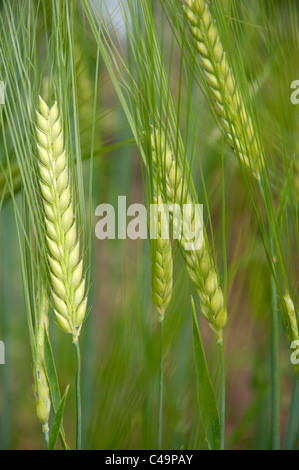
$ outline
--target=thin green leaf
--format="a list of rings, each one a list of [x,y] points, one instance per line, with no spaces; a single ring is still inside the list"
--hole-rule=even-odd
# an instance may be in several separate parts
[[[220,446],[220,421],[214,389],[211,382],[207,364],[203,347],[198,324],[193,298],[191,296],[191,302],[193,322],[193,336],[195,359],[197,378],[197,385],[199,408],[202,422],[209,448],[212,450],[219,450]]]
[[[54,450],[62,424],[62,421],[64,412],[65,404],[68,392],[69,387],[68,385],[59,405],[52,424],[49,437],[49,444],[48,449],[50,450]]]
[[[296,445],[298,442],[298,438],[299,416],[299,402],[298,397],[299,393],[299,384],[297,376],[294,376],[293,386],[289,417],[288,422],[285,439],[285,444],[284,446],[285,450],[296,450]]]
[[[292,186],[291,184],[293,172],[293,167],[291,164],[290,166],[281,195],[280,196],[280,201],[278,209],[277,217],[278,225],[282,222],[282,218],[284,214],[285,209],[289,199],[289,195],[291,190],[292,190]]]
[[[44,354],[46,371],[49,384],[52,402],[55,414],[61,400],[61,396],[58,381],[52,350],[50,342],[49,337],[45,330],[45,349]]]
[[[54,410],[55,416],[58,411],[61,401],[61,397],[54,359],[52,349],[47,331],[45,331],[44,352],[44,356],[46,372],[49,386],[50,390],[52,405]],[[61,423],[60,438],[62,446],[63,446],[64,450],[70,449],[65,440],[65,434]]]

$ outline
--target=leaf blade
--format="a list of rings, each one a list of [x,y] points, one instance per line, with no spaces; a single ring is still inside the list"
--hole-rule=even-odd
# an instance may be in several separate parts
[[[193,324],[193,339],[195,359],[197,382],[197,390],[198,400],[201,418],[209,448],[212,450],[220,450],[220,420],[215,393],[211,382],[202,342],[199,329],[193,298],[191,297],[192,316]]]
[[[62,421],[64,412],[65,404],[69,388],[69,386],[68,385],[58,407],[57,411],[54,417],[49,436],[49,442],[48,449],[50,450],[54,450],[58,437],[61,431]]]
[[[47,377],[50,391],[51,399],[52,404],[55,415],[61,402],[61,395],[58,380],[54,359],[51,345],[47,330],[45,330],[44,347],[44,357],[46,372]],[[65,436],[62,424],[61,422],[60,437],[61,443],[64,450],[70,449],[65,440]]]

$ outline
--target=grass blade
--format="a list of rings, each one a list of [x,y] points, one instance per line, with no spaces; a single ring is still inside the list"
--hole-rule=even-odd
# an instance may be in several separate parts
[[[58,381],[52,350],[48,334],[45,331],[45,364],[47,376],[49,384],[52,402],[55,414],[59,406],[61,400],[61,396]]]
[[[298,443],[298,438],[299,416],[299,407],[298,398],[299,392],[299,385],[297,376],[294,377],[292,395],[290,409],[289,414],[289,418],[286,432],[285,443],[285,447],[284,445],[285,450],[296,450],[296,446]]]
[[[61,397],[58,380],[54,359],[52,349],[47,331],[45,331],[45,343],[44,341],[45,349],[44,353],[45,365],[46,371],[49,385],[52,403],[55,415],[58,411],[58,409],[61,403]],[[65,450],[70,449],[66,442],[63,428],[61,423],[60,438],[62,446]]]
[[[50,450],[54,450],[62,424],[62,422],[64,411],[65,404],[68,392],[69,387],[68,385],[63,396],[61,400],[53,421],[50,432],[48,449]]]
[[[214,389],[211,382],[206,360],[201,338],[198,324],[195,309],[193,298],[191,296],[191,301],[193,324],[193,336],[195,359],[197,378],[198,404],[199,402],[200,413],[202,422],[209,448],[212,450],[219,450],[220,446],[220,421]]]

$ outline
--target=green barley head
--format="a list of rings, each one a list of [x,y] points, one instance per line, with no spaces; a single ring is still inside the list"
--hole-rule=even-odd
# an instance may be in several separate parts
[[[264,158],[261,150],[261,146],[250,115],[248,110],[245,106],[243,98],[237,82],[227,59],[219,34],[216,24],[212,17],[208,3],[204,0],[186,0],[184,8],[189,22],[191,31],[194,38],[196,47],[199,52],[204,73],[213,98],[214,104],[220,118],[221,124],[230,143],[238,152],[239,158],[244,165],[249,168],[254,176],[259,180],[261,171],[264,165]]]
[[[222,330],[226,323],[227,317],[227,311],[225,306],[223,293],[219,283],[218,275],[215,268],[206,236],[202,236],[204,229],[199,218],[197,216],[196,207],[189,190],[187,182],[180,165],[175,158],[164,134],[155,129],[151,136],[152,154],[153,162],[156,169],[160,174],[158,180],[165,181],[165,187],[161,186],[161,191],[165,199],[170,206],[178,205],[181,209],[187,205],[188,209],[187,213],[181,212],[184,217],[182,225],[185,229],[182,235],[178,240],[184,259],[187,271],[191,280],[195,286],[201,303],[201,310],[208,322],[211,328],[216,335],[218,343],[222,343]],[[192,229],[192,236],[200,240],[199,244],[195,243],[192,249],[185,249],[187,244],[192,237],[188,234],[188,227]],[[175,218],[173,214],[173,225],[175,225]]]
[[[69,176],[68,157],[64,145],[64,139],[57,101],[51,108],[39,97],[39,111],[37,111],[37,144],[39,159],[40,186],[43,199],[45,218],[45,226],[53,301],[55,307],[54,311],[58,324],[64,331],[73,335],[73,342],[77,341],[86,312],[87,298],[85,291],[85,278],[83,272],[83,261],[80,251],[80,242],[78,238],[78,233],[72,196],[72,191]]]

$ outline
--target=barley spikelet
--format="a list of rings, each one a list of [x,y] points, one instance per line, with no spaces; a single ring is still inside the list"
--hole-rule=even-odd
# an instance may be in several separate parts
[[[284,299],[288,314],[289,323],[290,325],[290,329],[288,329],[288,335],[290,342],[294,340],[298,340],[299,339],[299,335],[297,323],[297,319],[293,302],[288,292],[285,293]]]
[[[77,341],[86,311],[87,297],[85,293],[85,279],[83,273],[83,262],[80,252],[80,243],[78,238],[73,206],[67,157],[64,147],[64,140],[57,101],[50,110],[45,102],[39,97],[39,112],[37,112],[37,144],[39,156],[40,185],[44,204],[46,236],[48,249],[48,257],[52,290],[52,295],[55,307],[55,313],[58,324],[64,331],[73,335],[73,342]]]
[[[190,23],[191,31],[195,39],[197,50],[199,51],[204,72],[215,102],[216,107],[226,134],[231,145],[238,150],[238,154],[243,164],[247,166],[255,177],[259,180],[259,175],[264,164],[264,160],[256,134],[253,125],[237,85],[232,71],[228,63],[219,35],[216,24],[212,17],[208,6],[204,0],[185,0],[184,10]]]
[[[209,247],[205,239],[202,235],[203,228],[196,217],[196,208],[187,186],[181,169],[174,159],[172,152],[166,141],[165,136],[156,130],[151,136],[153,162],[161,173],[161,180],[166,180],[166,192],[165,197],[170,206],[176,204],[182,207],[187,204],[188,211],[183,212],[184,219],[182,235],[178,240],[182,250],[188,273],[198,293],[201,305],[201,309],[211,328],[215,332],[218,342],[222,343],[222,330],[225,325],[227,318],[227,312],[224,303],[224,298],[213,263]],[[194,246],[189,249],[184,249],[191,238],[194,238]],[[200,236],[201,242],[199,248],[196,243]]]
[[[165,237],[164,232],[168,232],[168,222],[162,199],[160,193],[154,202],[158,210],[154,217],[154,220],[151,220],[151,224],[155,224],[157,228],[157,239],[150,240],[151,269],[152,271],[152,300],[157,309],[159,316],[159,322],[163,321],[165,312],[171,299],[173,284],[173,262],[171,244],[169,238]]]
[[[50,393],[45,369],[44,356],[44,339],[45,333],[48,329],[48,322],[49,302],[47,294],[44,289],[39,307],[39,317],[36,332],[36,392],[36,410],[37,416],[42,425],[43,432],[48,432],[49,429],[48,424],[51,404],[50,397]]]
[[[294,341],[298,341],[299,339],[299,334],[297,321],[297,317],[294,306],[293,302],[288,292],[285,293],[284,300],[288,315],[288,321],[286,326],[287,328],[287,337],[290,344]],[[293,364],[295,370],[299,378],[299,364]]]

